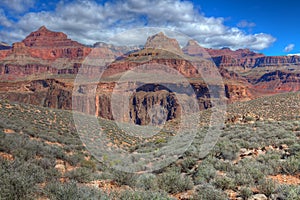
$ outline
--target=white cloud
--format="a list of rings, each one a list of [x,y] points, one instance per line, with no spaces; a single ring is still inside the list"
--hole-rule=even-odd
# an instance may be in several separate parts
[[[2,10],[4,9],[0,9],[0,26],[7,27],[8,27],[12,26],[12,22],[7,18],[4,11]]]
[[[14,26],[15,27],[10,33],[0,32],[0,39],[9,42],[15,42],[8,37],[14,32],[19,34],[19,40],[23,39],[27,34],[45,24],[50,29],[67,33],[71,38],[86,44],[92,44],[99,41],[104,41],[115,34],[132,28],[151,27],[162,27],[183,33],[198,41],[200,45],[207,47],[221,48],[225,46],[233,49],[244,48],[249,48],[255,50],[260,50],[268,47],[276,40],[272,36],[264,33],[248,34],[236,27],[232,27],[224,26],[224,18],[207,17],[197,11],[191,2],[178,0],[153,0],[149,1],[131,0],[124,1],[120,0],[98,4],[95,1],[81,0],[65,3],[62,1],[57,4],[55,11],[43,11],[35,13],[28,13],[20,18]],[[134,37],[140,37],[144,35],[131,36]]]
[[[10,10],[17,13],[21,13],[28,10],[30,8],[34,6],[35,2],[35,0],[1,0],[0,5],[1,7],[5,7]]]
[[[246,20],[241,20],[237,25],[237,27],[244,28],[251,28],[256,26],[257,25],[253,22],[249,22]]]
[[[290,52],[294,49],[295,45],[294,44],[291,44],[287,45],[284,49],[285,52]]]
[[[288,54],[288,56],[300,56],[300,53],[295,53],[293,54]]]

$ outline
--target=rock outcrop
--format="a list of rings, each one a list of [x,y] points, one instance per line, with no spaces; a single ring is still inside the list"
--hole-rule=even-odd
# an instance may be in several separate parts
[[[178,54],[183,54],[178,42],[176,39],[169,38],[162,32],[159,33],[149,37],[148,38],[144,47],[146,49],[150,48],[153,49],[161,49],[165,51],[169,51]]]
[[[258,67],[275,66],[280,66],[285,65],[283,66],[294,65],[300,65],[300,56],[266,56],[258,58],[257,58],[254,66],[252,67]]]
[[[67,38],[67,35],[61,32],[55,32],[48,30],[44,25],[36,31],[31,33],[21,42],[14,43],[11,52],[6,54],[7,57],[11,54],[16,55],[24,54],[28,56],[45,60],[54,60],[59,58],[63,58],[74,59],[83,58],[89,54],[91,50],[91,48],[85,46],[77,42]]]
[[[73,95],[74,83],[53,79],[40,79],[38,80],[13,82],[11,83],[0,82],[1,91],[0,92],[0,98],[9,100],[15,102],[25,103],[53,108],[71,110],[72,108],[72,101],[81,106],[78,111],[108,119],[114,119],[112,111],[114,109],[111,104],[112,100],[111,98],[112,92],[124,94],[124,91],[118,91],[114,90],[114,82],[104,82],[98,84],[95,96],[89,96],[92,92],[93,85],[81,85],[76,89],[80,91],[81,95]],[[161,119],[169,120],[180,117],[181,106],[177,98],[177,94],[165,88],[158,84],[148,84],[138,88],[136,92],[131,95],[128,107],[129,117],[123,117],[121,121],[132,122],[143,125],[150,123],[157,124],[162,123]],[[199,110],[210,108],[212,105],[210,92],[206,85],[202,83],[190,83],[198,100]],[[225,87],[225,96],[231,101],[239,101],[251,98],[251,92],[248,87],[226,84]],[[137,86],[133,83],[128,83],[127,87],[128,91]],[[162,118],[156,118],[157,113],[164,115]],[[157,105],[163,110],[156,110]],[[177,86],[185,88],[185,86]]]
[[[290,72],[277,70],[275,71],[269,72],[261,76],[255,83],[255,87],[258,89],[268,91],[273,93],[284,92],[290,92],[299,91],[300,89],[300,73],[298,72],[288,71]]]
[[[45,26],[41,26],[38,30],[31,33],[22,41],[27,47],[39,47],[50,48],[69,47],[83,47],[83,45],[77,42],[67,38],[67,35],[61,32],[55,32],[48,30]]]
[[[193,40],[189,40],[187,44],[182,50],[184,53],[188,55],[195,56],[203,58],[210,58],[210,54],[209,56],[207,49],[204,48],[199,45],[197,41]]]
[[[4,50],[11,49],[11,46],[9,44],[2,42],[0,42],[0,50]]]
[[[261,67],[271,66],[294,65],[300,65],[300,56],[266,56],[263,54],[254,52],[248,49],[239,49],[235,51],[228,48],[217,49],[205,48],[201,47],[196,41],[192,40],[191,39],[183,49],[183,52],[189,55],[196,56],[203,56],[207,55],[212,58],[215,63],[218,67],[222,66],[223,67],[234,67],[232,66],[239,67],[248,68]]]
[[[255,54],[257,53],[247,51],[245,52],[242,50],[233,51],[229,50],[225,51],[224,54],[220,52],[221,54],[222,55],[217,55],[219,54],[214,52],[218,50],[208,50],[208,51],[212,57],[217,66],[228,67],[236,67],[249,68],[262,67],[283,66],[296,65],[300,65],[300,56],[265,56],[262,54]],[[229,52],[231,51],[232,53]]]

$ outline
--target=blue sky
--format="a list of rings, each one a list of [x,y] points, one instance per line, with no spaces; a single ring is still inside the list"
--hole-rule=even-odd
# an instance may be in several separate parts
[[[253,0],[249,1],[235,0],[214,0],[206,1],[200,0],[196,3],[201,6],[203,12],[208,16],[221,17],[228,18],[225,23],[226,25],[233,26],[237,25],[241,20],[245,20],[249,22],[252,22],[256,25],[250,28],[245,26],[244,30],[253,33],[263,32],[271,35],[277,39],[270,47],[262,51],[266,54],[275,55],[280,55],[290,53],[300,53],[300,27],[299,25],[300,1],[295,0],[290,1],[276,0]],[[289,45],[295,47],[289,52],[283,51]]]
[[[283,55],[300,53],[300,26],[298,25],[300,8],[300,1],[266,0],[253,0],[249,1],[235,0],[200,0],[196,1],[166,0],[150,0],[146,1],[138,0],[115,0],[111,1],[73,0],[40,1],[36,0],[1,0],[0,5],[0,41],[11,43],[22,40],[27,35],[41,26],[46,25],[49,29],[57,31],[62,31],[68,34],[70,38],[86,44],[92,44],[98,41],[104,41],[111,37],[115,34],[135,28],[152,27],[159,27],[166,28],[183,33],[198,41],[199,44],[205,47],[217,48],[228,47],[233,49],[248,48],[269,55]],[[141,34],[133,37],[141,37]],[[124,36],[126,40],[126,33]]]

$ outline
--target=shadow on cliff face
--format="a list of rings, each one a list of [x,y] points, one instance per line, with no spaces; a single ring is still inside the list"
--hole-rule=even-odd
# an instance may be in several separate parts
[[[166,87],[162,85],[156,84],[145,84],[137,89],[130,98],[129,111],[130,119],[134,124],[141,125],[163,125],[166,121],[174,119],[180,117],[181,109],[175,94],[171,90]]]

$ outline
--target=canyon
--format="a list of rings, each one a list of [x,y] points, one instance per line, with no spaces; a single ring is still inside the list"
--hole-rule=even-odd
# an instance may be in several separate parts
[[[151,117],[148,112],[157,105],[165,108],[166,121],[180,117],[181,107],[176,96],[175,92],[157,83],[150,83],[138,84],[134,81],[129,81],[122,86],[122,90],[118,91],[114,88],[120,79],[125,73],[142,65],[164,66],[177,71],[184,76],[192,88],[197,100],[200,110],[207,109],[213,106],[210,98],[214,98],[210,89],[219,87],[218,96],[224,96],[226,102],[246,101],[266,95],[270,95],[285,92],[299,91],[300,85],[300,56],[268,56],[245,49],[241,49],[234,51],[227,48],[217,49],[202,48],[195,40],[188,41],[186,46],[182,48],[176,39],[167,37],[164,33],[160,32],[148,38],[144,47],[132,47],[116,46],[99,42],[92,47],[84,45],[70,39],[64,33],[51,31],[43,26],[31,33],[23,41],[15,43],[11,46],[1,44],[0,53],[0,98],[16,102],[38,105],[52,108],[72,110],[72,102],[82,106],[78,111],[108,119],[114,119],[111,106],[111,100],[112,92],[123,96],[125,91],[135,91],[130,98],[128,108],[128,117],[123,117],[122,121],[143,125],[151,123],[160,124],[160,121]],[[222,79],[222,87],[216,83],[207,83],[204,76],[215,78],[209,74],[212,67],[216,68]],[[75,84],[76,75],[82,73],[89,80],[80,84]],[[170,82],[169,87],[177,87],[186,92],[187,86],[182,83]],[[197,64],[209,71],[200,71],[192,65]],[[101,73],[101,81],[98,80]]]

